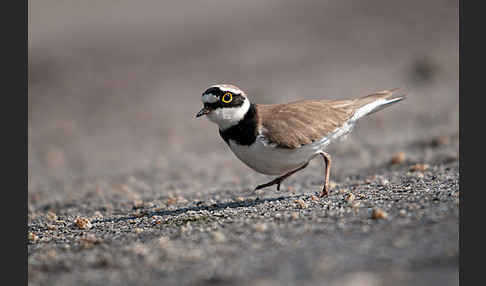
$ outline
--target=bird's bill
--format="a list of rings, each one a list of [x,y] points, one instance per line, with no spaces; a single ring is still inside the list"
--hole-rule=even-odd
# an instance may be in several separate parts
[[[196,118],[207,114],[211,112],[211,109],[207,108],[209,107],[204,107],[196,114]]]

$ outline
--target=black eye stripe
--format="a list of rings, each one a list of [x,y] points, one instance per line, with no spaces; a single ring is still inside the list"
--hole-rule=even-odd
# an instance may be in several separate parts
[[[245,97],[241,94],[243,93],[234,93],[233,91],[223,90],[222,90],[218,87],[210,87],[201,95],[203,96],[207,94],[211,94],[217,97],[218,97],[218,101],[211,103],[207,102],[203,105],[211,109],[215,109],[225,107],[238,107],[242,105],[245,99]],[[223,101],[223,97],[228,93],[230,93],[232,98],[231,99],[225,98]]]

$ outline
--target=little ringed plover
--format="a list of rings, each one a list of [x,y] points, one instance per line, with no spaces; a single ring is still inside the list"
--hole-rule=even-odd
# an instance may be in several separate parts
[[[406,95],[392,96],[396,89],[382,91],[358,98],[345,100],[329,100],[325,99],[303,100],[280,104],[252,104],[244,91],[234,85],[228,84],[217,84],[209,87],[202,95],[203,108],[197,113],[196,117],[206,115],[208,119],[217,124],[221,136],[236,156],[249,167],[260,173],[280,176],[265,184],[257,185],[256,190],[276,184],[279,191],[281,182],[296,172],[305,168],[314,157],[319,155],[323,157],[325,164],[325,172],[324,185],[320,196],[326,196],[329,191],[329,181],[331,162],[331,156],[324,151],[325,147],[334,140],[351,132],[358,119],[380,110],[404,99]]]

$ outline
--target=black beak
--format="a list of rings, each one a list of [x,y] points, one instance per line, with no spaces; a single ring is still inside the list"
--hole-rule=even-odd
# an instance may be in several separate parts
[[[208,107],[204,107],[196,114],[196,118],[201,116],[204,115],[209,114],[207,113],[211,112],[211,108],[210,110]]]

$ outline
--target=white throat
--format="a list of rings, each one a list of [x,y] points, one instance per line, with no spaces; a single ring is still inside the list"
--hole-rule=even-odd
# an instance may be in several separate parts
[[[217,124],[220,130],[224,130],[235,125],[242,119],[243,119],[250,107],[249,100],[246,98],[241,106],[237,107],[228,107],[218,108],[212,111],[207,115],[208,119]]]

